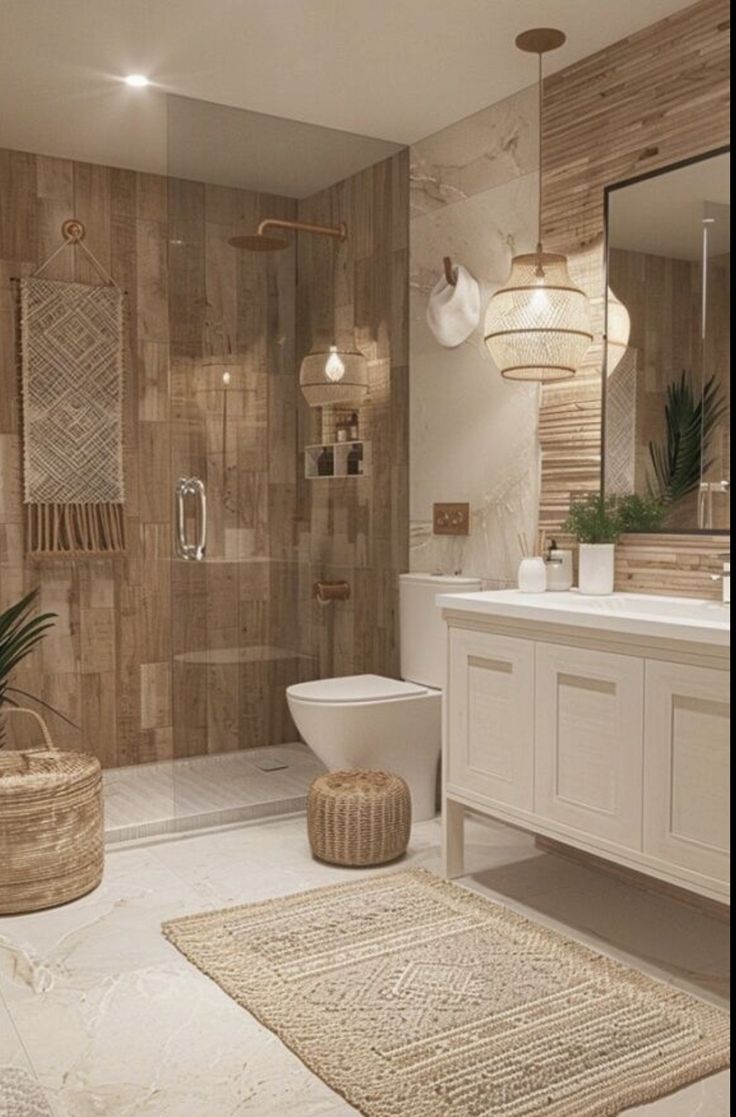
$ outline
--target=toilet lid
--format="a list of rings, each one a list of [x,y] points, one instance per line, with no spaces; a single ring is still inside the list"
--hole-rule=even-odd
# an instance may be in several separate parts
[[[333,678],[298,684],[289,687],[287,693],[292,697],[300,700],[324,703],[356,703],[378,701],[422,695],[428,693],[427,688],[411,683],[371,674]]]

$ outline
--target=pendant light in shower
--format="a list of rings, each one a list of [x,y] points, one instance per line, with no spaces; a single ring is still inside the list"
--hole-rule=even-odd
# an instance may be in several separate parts
[[[491,356],[505,379],[526,382],[551,382],[571,378],[579,369],[592,341],[589,304],[586,294],[574,285],[568,274],[567,259],[564,255],[544,252],[542,241],[543,55],[562,46],[567,38],[561,31],[543,28],[525,32],[516,39],[518,49],[538,55],[539,111],[539,232],[536,252],[517,256],[512,261],[511,272],[504,286],[493,295],[488,308],[485,326],[485,342]]]
[[[333,249],[331,276],[331,288],[333,327],[333,341],[329,346],[315,348],[302,360],[300,371],[300,386],[307,403],[312,407],[321,407],[335,405],[345,405],[358,406],[364,399],[368,390],[368,363],[364,355],[354,348],[338,346],[335,325],[336,275],[336,253]]]

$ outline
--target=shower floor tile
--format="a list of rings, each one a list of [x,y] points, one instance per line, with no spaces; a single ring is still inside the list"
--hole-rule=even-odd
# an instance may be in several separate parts
[[[238,752],[173,760],[106,771],[103,778],[105,801],[105,836],[107,844],[166,833],[181,832],[299,811],[305,809],[308,784],[325,769],[307,747],[299,742]],[[286,766],[265,772],[259,765],[277,762]]]

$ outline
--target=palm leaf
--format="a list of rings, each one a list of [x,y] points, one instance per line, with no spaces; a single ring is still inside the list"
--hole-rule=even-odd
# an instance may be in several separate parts
[[[56,614],[48,613],[32,616],[38,595],[38,590],[34,590],[4,612],[0,614],[0,709],[3,704],[18,706],[11,694],[17,694],[36,702],[68,722],[70,720],[41,699],[10,685],[11,675],[19,665],[37,646],[45,637],[54,624]],[[0,720],[0,748],[3,742],[3,726]]]
[[[691,375],[684,370],[679,379],[668,386],[665,410],[666,435],[663,442],[649,441],[649,451],[652,475],[650,479],[650,494],[668,506],[675,504],[699,488],[702,477],[712,463],[708,456],[708,446],[714,430],[727,412],[727,404],[714,375],[707,381],[699,398],[695,395]]]

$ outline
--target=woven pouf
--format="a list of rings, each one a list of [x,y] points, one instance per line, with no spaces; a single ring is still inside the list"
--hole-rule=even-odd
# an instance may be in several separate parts
[[[394,860],[406,852],[411,828],[411,799],[407,783],[397,775],[383,771],[351,770],[328,773],[316,778],[309,789],[307,811],[309,840],[313,855],[320,860],[334,864],[356,867],[383,864]]]
[[[0,752],[0,914],[28,912],[57,905],[79,897],[96,887],[102,878],[104,857],[101,767],[97,759],[80,753],[52,750]]]

